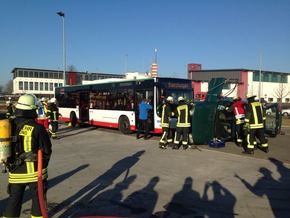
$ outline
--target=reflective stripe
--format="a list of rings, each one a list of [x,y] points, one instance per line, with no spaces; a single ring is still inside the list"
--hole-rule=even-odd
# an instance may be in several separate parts
[[[24,183],[37,182],[38,180],[38,174],[39,173],[35,172],[30,174],[25,173],[21,174],[22,173],[17,174],[15,173],[9,173],[9,183]],[[47,179],[48,177],[47,167],[42,170],[42,179]]]

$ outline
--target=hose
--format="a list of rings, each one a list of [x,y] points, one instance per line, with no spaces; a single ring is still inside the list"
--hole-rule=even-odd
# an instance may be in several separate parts
[[[40,206],[41,211],[43,218],[48,218],[48,216],[45,204],[43,188],[42,171],[42,155],[43,157],[42,151],[40,148],[38,151],[38,195]]]

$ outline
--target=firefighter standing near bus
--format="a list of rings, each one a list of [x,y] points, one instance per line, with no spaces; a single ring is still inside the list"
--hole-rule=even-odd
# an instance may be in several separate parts
[[[47,115],[48,111],[48,107],[46,102],[46,98],[43,97],[38,103],[37,116],[38,114],[37,118],[37,122],[40,124],[44,125],[44,126],[48,132],[49,128],[49,124]]]
[[[23,197],[27,185],[28,187],[32,198],[31,217],[42,217],[43,215],[41,207],[44,205],[44,201],[39,200],[45,197],[38,194],[41,193],[46,193],[47,187],[47,178],[48,176],[47,169],[52,151],[51,148],[51,143],[48,134],[43,125],[38,124],[35,120],[37,116],[36,110],[37,108],[37,98],[31,94],[25,94],[19,98],[16,106],[15,115],[15,119],[11,120],[12,132],[13,139],[11,143],[11,154],[7,159],[6,165],[7,165],[9,172],[8,187],[7,189],[9,196],[7,205],[2,218],[13,217],[20,217]],[[39,165],[44,168],[39,169]],[[44,186],[38,186],[38,184],[42,184]],[[39,157],[43,157],[41,161]]]
[[[49,122],[50,120],[51,129],[49,129],[49,135],[50,135],[52,139],[59,139],[59,138],[56,133],[57,133],[58,127],[58,121],[60,114],[59,115],[59,110],[57,106],[57,102],[56,98],[52,98],[51,97],[50,102],[48,109],[48,113],[47,111]]]
[[[172,148],[173,149],[179,149],[179,144],[181,139],[181,141],[183,149],[187,149],[188,147],[188,139],[189,127],[191,126],[190,119],[190,110],[189,106],[185,101],[184,97],[182,96],[181,95],[178,99],[179,104],[175,110],[175,112],[174,113],[177,118],[176,130],[174,140],[174,144]]]
[[[247,146],[244,152],[246,154],[254,154],[254,149],[258,147],[267,154],[269,151],[268,145],[268,141],[265,137],[264,130],[264,123],[266,119],[266,117],[264,111],[263,106],[260,102],[255,100],[256,96],[250,93],[246,95],[247,101],[248,99],[248,104],[246,105],[245,118],[244,130],[246,134]],[[260,145],[257,144],[256,137],[260,140]]]
[[[170,128],[170,120],[173,114],[173,104],[174,102],[173,97],[169,96],[168,96],[165,101],[163,105],[162,104],[161,122],[162,131],[162,135],[159,142],[159,148],[164,149],[166,149],[166,146],[172,143],[173,141],[173,136],[172,132]]]
[[[12,117],[13,115],[15,110],[14,106],[10,101],[6,101],[7,110],[6,115],[6,119],[14,118]]]

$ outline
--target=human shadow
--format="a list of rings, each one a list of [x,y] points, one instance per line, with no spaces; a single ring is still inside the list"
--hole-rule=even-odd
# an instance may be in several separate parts
[[[227,189],[221,185],[218,181],[214,180],[213,182],[209,182],[205,184],[203,198],[202,196],[202,201],[205,202],[206,207],[204,208],[206,217],[225,217],[229,218],[234,217],[239,214],[234,213],[234,208],[236,201],[236,197]],[[209,199],[208,195],[209,197],[208,191],[210,187],[212,189],[213,197],[212,199]]]
[[[91,216],[119,216],[121,208],[120,207],[123,196],[122,192],[127,189],[128,189],[129,185],[133,183],[135,180],[137,176],[135,175],[131,175],[133,176],[129,176],[122,181],[116,184],[114,188],[104,191],[96,196],[95,198],[91,200],[85,208],[81,209],[74,214],[74,217]]]
[[[62,202],[56,207],[52,209],[49,213],[50,217],[52,217],[64,208],[68,209],[62,213],[59,217],[65,217],[63,218],[69,217],[76,213],[80,208],[85,208],[86,206],[92,199],[96,194],[113,184],[114,180],[116,179],[125,172],[124,180],[128,177],[130,168],[138,162],[141,155],[142,155],[146,152],[143,149],[130,156],[124,158],[115,163],[113,166],[104,173],[88,184],[86,185],[73,195]]]
[[[234,217],[233,209],[236,201],[236,199],[233,194],[232,194],[217,181],[209,182],[205,184],[203,196],[201,197],[199,192],[192,189],[192,185],[193,181],[191,177],[187,177],[181,190],[174,195],[169,203],[162,207],[166,210],[164,211],[155,212],[154,217],[160,217],[164,218],[171,217],[194,217],[198,218],[207,217]],[[209,199],[209,190],[211,187],[213,199]]]
[[[127,198],[122,201],[119,205],[121,208],[121,216],[136,217],[150,217],[152,214],[156,205],[156,203],[158,199],[158,194],[154,189],[159,181],[159,177],[155,176],[156,177],[153,177],[145,187],[130,194]]]
[[[290,170],[283,165],[282,162],[272,158],[268,159],[277,166],[277,170],[281,175],[280,179],[276,180],[272,175],[272,172],[268,169],[264,167],[260,167],[259,171],[262,175],[262,177],[258,179],[254,185],[252,185],[244,179],[237,175],[235,175],[245,186],[249,190],[254,194],[260,197],[266,196],[267,197],[273,213],[275,217],[284,218],[289,217],[290,211],[290,190],[289,186],[290,182]]]
[[[49,189],[59,184],[63,181],[67,179],[75,174],[80,171],[88,167],[89,165],[90,164],[85,164],[80,166],[75,169],[68,172],[60,175],[51,179],[48,179],[48,192],[49,194]],[[23,204],[26,202],[31,200],[31,196],[28,189],[26,189],[24,193],[24,195],[22,203]],[[0,211],[4,210],[4,206],[7,204],[8,198],[8,193],[6,199],[0,200]],[[57,204],[55,203],[51,202],[50,203],[48,198],[47,209],[54,207],[53,206]],[[22,211],[25,213],[27,212],[27,213],[31,210],[29,209]],[[30,210],[28,211],[26,210]],[[1,212],[0,214],[2,214]]]

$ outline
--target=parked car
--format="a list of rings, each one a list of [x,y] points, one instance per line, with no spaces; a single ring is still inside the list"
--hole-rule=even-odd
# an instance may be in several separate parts
[[[290,114],[290,108],[286,109],[282,109],[281,113],[282,113],[283,116],[289,116]]]

